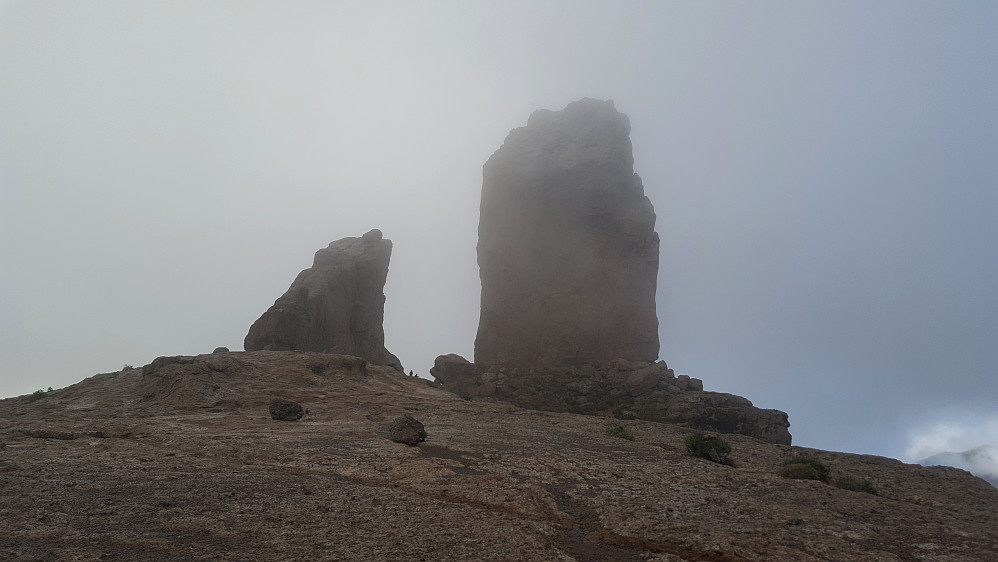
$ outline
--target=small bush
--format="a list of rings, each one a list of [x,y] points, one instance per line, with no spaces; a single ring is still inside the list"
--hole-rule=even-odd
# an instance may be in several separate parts
[[[868,493],[873,495],[877,495],[877,491],[874,487],[868,480],[864,479],[861,480],[851,476],[843,476],[834,480],[833,485],[838,488],[852,491]]]
[[[418,434],[418,438],[420,442],[425,442],[428,436],[428,433],[424,430],[426,429],[420,429]]]
[[[46,395],[46,391],[41,389],[35,391],[30,395],[28,396],[27,401],[29,402],[33,402],[45,397]]]
[[[697,433],[685,438],[685,444],[689,455],[710,460],[710,461],[722,464],[732,464],[728,456],[731,451],[731,445],[716,435],[709,435],[702,433]]]
[[[607,435],[614,437],[622,438],[627,440],[634,441],[635,437],[627,431],[627,429],[621,425],[616,426],[608,427],[606,431]]]
[[[782,466],[779,471],[779,475],[787,478],[809,480],[818,480],[818,473],[811,465],[803,463],[790,463]]]
[[[830,469],[819,461],[805,457],[799,457],[785,461],[779,472],[780,475],[787,478],[816,480],[827,483]]]

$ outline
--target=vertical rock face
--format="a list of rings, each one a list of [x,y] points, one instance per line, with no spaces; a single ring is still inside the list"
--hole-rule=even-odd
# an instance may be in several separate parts
[[[482,288],[480,324],[475,347],[475,364],[517,367],[562,366],[609,362],[618,358],[649,362],[657,360],[659,345],[655,299],[659,250],[654,210],[633,167],[629,118],[616,111],[611,101],[582,99],[559,111],[540,110],[531,115],[526,126],[511,131],[500,149],[484,165],[478,252]]]
[[[330,243],[328,247],[316,252],[312,267],[301,272],[284,295],[252,325],[244,341],[244,350],[294,350],[336,353],[358,356],[377,364],[392,366],[401,371],[402,367],[398,359],[385,348],[383,323],[385,296],[383,291],[387,276],[392,247],[391,241],[382,237],[381,231],[373,230],[360,237],[349,237]]]

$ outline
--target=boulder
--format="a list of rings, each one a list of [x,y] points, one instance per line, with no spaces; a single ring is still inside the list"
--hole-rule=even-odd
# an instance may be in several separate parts
[[[531,115],[526,126],[512,130],[503,144],[484,165],[479,231],[478,256],[482,286],[480,323],[475,345],[475,363],[488,366],[529,367],[604,364],[616,359],[650,362],[658,358],[659,345],[655,298],[659,258],[659,238],[654,229],[656,216],[639,177],[634,173],[628,117],[616,111],[612,102],[584,98],[559,111],[540,110]]]
[[[380,230],[372,230],[361,237],[349,237],[334,242],[316,252],[313,265],[299,274],[290,287],[251,327],[244,341],[245,350],[292,350],[326,352],[358,356],[378,365],[389,365],[402,373],[401,362],[385,348],[383,327],[385,295],[383,291],[387,276],[392,247],[391,241],[383,238]]]
[[[445,354],[437,357],[434,362],[434,366],[430,369],[430,373],[439,383],[450,385],[455,385],[474,381],[481,371],[480,368],[463,357],[456,354]]]
[[[231,351],[226,347],[218,347],[214,349],[212,353],[215,354],[228,353]]]
[[[304,409],[302,405],[296,402],[287,400],[278,399],[271,402],[269,409],[270,414],[273,420],[290,421],[296,421],[302,418],[304,414]]]
[[[420,442],[425,441],[426,435],[423,424],[412,417],[412,416],[406,415],[394,419],[389,429],[390,437],[393,441],[411,446],[416,446]]]

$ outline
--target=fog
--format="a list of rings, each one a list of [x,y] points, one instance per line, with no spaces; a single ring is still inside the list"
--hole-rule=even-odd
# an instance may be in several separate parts
[[[998,443],[998,360],[998,42],[998,4],[991,2],[543,2],[0,2],[0,396],[20,395],[168,355],[207,353],[219,345],[238,350],[250,325],[330,241],[378,228],[395,243],[386,292],[386,347],[423,377],[439,353],[473,354],[480,290],[475,252],[482,164],[535,108],[559,109],[579,97],[611,98],[632,122],[635,167],[656,210],[662,243],[658,295],[662,359],[676,370],[703,379],[706,389],[742,394],[759,406],[788,411],[795,444],[905,458],[939,424],[961,424],[972,437],[938,444],[942,451]]]

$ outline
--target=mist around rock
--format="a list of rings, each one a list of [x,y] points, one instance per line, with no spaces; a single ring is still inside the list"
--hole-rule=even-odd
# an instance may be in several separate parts
[[[983,445],[963,452],[947,452],[939,453],[917,461],[921,466],[949,466],[967,470],[998,488],[998,446],[990,445]]]
[[[0,484],[6,488],[0,557],[15,559],[254,559],[267,552],[297,558],[424,560],[817,560],[984,559],[998,550],[998,490],[960,468],[911,466],[892,459],[793,447],[786,412],[756,408],[744,397],[704,390],[701,379],[676,374],[658,355],[655,301],[658,243],[653,209],[633,171],[627,119],[608,102],[580,100],[560,112],[536,111],[523,128],[515,129],[485,167],[480,238],[482,312],[474,363],[452,353],[437,357],[431,382],[407,375],[385,345],[382,323],[392,243],[378,230],[332,242],[250,328],[243,353],[218,346],[212,354],[160,356],[143,367],[99,374],[66,388],[0,401]],[[693,442],[712,443],[723,455],[693,454]],[[976,449],[960,457],[975,462],[993,451]]]
[[[442,387],[468,399],[501,401],[532,409],[685,424],[707,430],[748,435],[788,446],[792,441],[786,412],[757,408],[742,396],[704,391],[702,380],[676,374],[660,359],[656,299],[660,240],[655,228],[655,210],[634,170],[629,117],[617,111],[612,101],[587,98],[570,103],[560,111],[539,110],[530,115],[525,126],[514,129],[484,165],[478,247],[481,287],[481,308],[473,363],[455,353],[438,356],[430,373]]]

